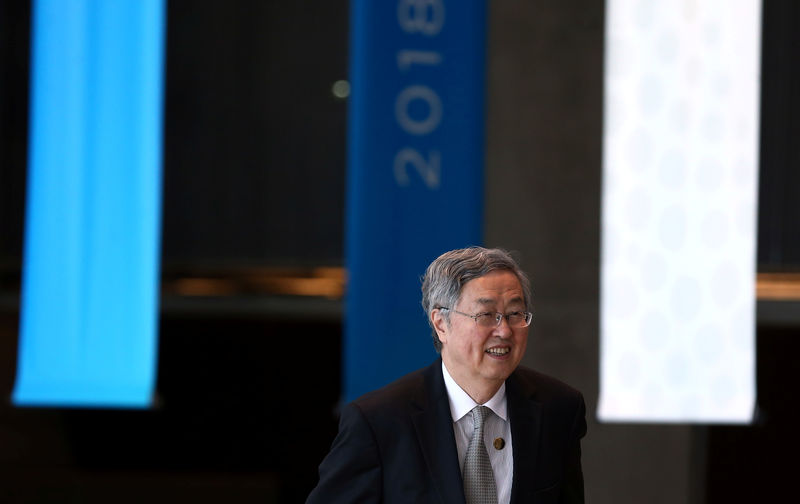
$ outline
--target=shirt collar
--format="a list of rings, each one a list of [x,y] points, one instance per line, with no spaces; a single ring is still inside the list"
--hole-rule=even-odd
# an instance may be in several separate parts
[[[449,373],[443,361],[442,364],[442,371],[444,380],[448,395],[450,410],[453,422],[457,422],[478,405],[455,381]],[[491,409],[494,413],[505,421],[507,420],[506,386],[505,381],[491,399],[483,405]]]

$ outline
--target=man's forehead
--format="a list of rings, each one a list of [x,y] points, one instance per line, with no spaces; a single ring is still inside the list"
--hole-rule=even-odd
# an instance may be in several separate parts
[[[484,297],[482,296],[472,301],[481,305],[489,305],[498,303],[498,298],[492,297]],[[505,299],[505,303],[513,303],[518,302],[522,303],[524,300],[521,295],[516,295],[509,299]]]
[[[498,304],[501,300],[506,304],[518,303],[524,304],[524,295],[520,280],[513,272],[505,270],[496,270],[483,276],[471,280],[463,285],[458,301],[480,306],[490,306]]]

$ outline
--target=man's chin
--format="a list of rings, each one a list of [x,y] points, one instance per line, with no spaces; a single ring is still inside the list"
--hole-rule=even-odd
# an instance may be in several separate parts
[[[513,372],[517,365],[514,361],[509,360],[499,361],[493,360],[485,364],[485,371],[483,374],[485,378],[493,380],[504,381]]]

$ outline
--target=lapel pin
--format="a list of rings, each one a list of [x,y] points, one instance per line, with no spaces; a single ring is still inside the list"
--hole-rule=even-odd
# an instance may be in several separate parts
[[[494,440],[493,445],[496,450],[501,450],[505,447],[505,442],[503,438],[498,437]]]

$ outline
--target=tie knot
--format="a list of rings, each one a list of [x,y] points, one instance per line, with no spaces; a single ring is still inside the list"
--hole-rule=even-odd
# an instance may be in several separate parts
[[[486,419],[491,411],[488,407],[479,405],[472,409],[474,429],[482,431],[485,419]]]

